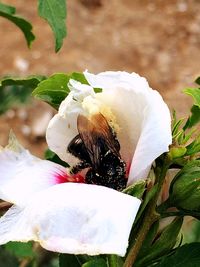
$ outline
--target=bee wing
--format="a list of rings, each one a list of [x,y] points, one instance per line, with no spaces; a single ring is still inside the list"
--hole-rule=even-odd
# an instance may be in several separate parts
[[[80,135],[87,149],[90,156],[91,161],[95,167],[98,167],[100,164],[103,150],[108,148],[109,149],[115,154],[119,157],[119,151],[117,147],[116,146],[116,141],[111,129],[105,117],[100,113],[94,115],[89,119],[82,115],[79,115],[77,121],[77,127]]]

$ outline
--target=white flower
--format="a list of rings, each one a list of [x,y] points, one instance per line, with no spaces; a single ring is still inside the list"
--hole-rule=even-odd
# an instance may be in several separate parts
[[[15,204],[0,218],[0,244],[4,244],[10,241],[20,241],[25,242],[32,240],[39,242],[41,246],[49,250],[64,253],[97,255],[100,254],[117,254],[123,256],[125,255],[130,231],[141,202],[139,199],[102,186],[83,184],[83,178],[79,175],[69,176],[65,168],[55,163],[37,158],[32,155],[19,144],[13,135],[11,134],[8,147],[1,148],[0,155],[0,198]]]
[[[127,248],[130,231],[141,202],[140,200],[104,186],[84,184],[82,174],[71,175],[68,169],[46,160],[41,160],[35,157],[18,144],[15,138],[11,136],[9,145],[0,151],[0,198],[15,204],[0,218],[0,244],[4,244],[10,241],[27,241],[32,240],[37,241],[46,249],[63,253],[84,254],[94,255],[101,254],[116,254],[124,256]],[[115,145],[118,146],[114,133],[119,141],[121,159],[117,157],[123,167],[125,161],[128,175],[128,184],[132,184],[137,179],[146,178],[152,163],[158,156],[167,151],[171,140],[170,115],[167,107],[159,93],[151,89],[145,79],[134,73],[130,74],[123,72],[107,72],[96,75],[85,72],[85,77],[90,85],[82,84],[74,80],[69,81],[70,93],[61,104],[58,112],[50,122],[46,134],[49,147],[63,160],[73,166],[81,160],[71,155],[67,150],[69,144],[79,132],[77,128],[77,120],[82,116],[86,117],[86,122],[95,114],[101,114],[112,131],[110,133],[115,141]],[[93,88],[101,88],[102,92],[96,94]],[[102,149],[94,144],[95,149]],[[102,142],[108,142],[105,138]],[[105,153],[109,155],[109,150]]]
[[[123,160],[126,162],[127,168],[130,168],[128,179],[128,185],[132,184],[136,179],[145,179],[147,176],[152,163],[158,156],[167,151],[172,141],[171,132],[171,121],[169,109],[158,92],[150,88],[145,78],[141,77],[135,73],[130,74],[126,72],[105,72],[95,75],[87,72],[83,72],[89,84],[89,85],[82,84],[74,80],[70,80],[69,84],[70,92],[66,98],[61,104],[58,112],[49,123],[46,136],[49,147],[53,151],[63,160],[73,166],[78,160],[69,153],[67,153],[67,147],[70,142],[78,133],[76,121],[79,114],[82,114],[87,117],[98,112],[102,113],[110,125],[115,131],[121,147],[120,153]],[[93,88],[101,88],[102,92],[95,94]]]

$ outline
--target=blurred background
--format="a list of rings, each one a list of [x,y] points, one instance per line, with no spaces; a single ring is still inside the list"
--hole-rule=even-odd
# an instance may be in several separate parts
[[[191,99],[183,94],[182,90],[187,87],[194,86],[193,82],[200,74],[200,0],[194,0],[109,0],[67,0],[68,17],[67,21],[68,35],[60,52],[55,55],[53,34],[48,24],[37,15],[37,0],[4,0],[3,3],[16,6],[18,15],[24,17],[32,23],[36,39],[32,44],[32,48],[28,49],[23,35],[17,27],[4,18],[0,17],[0,77],[10,75],[24,77],[35,74],[48,75],[58,72],[67,72],[88,70],[95,73],[107,70],[124,70],[130,72],[136,72],[147,78],[152,88],[159,91],[171,109],[175,108],[180,117],[186,116],[192,103]],[[12,127],[20,142],[34,154],[42,157],[46,147],[45,136],[46,127],[55,111],[46,104],[29,97],[22,92],[22,104],[19,105],[18,97],[5,99],[2,93],[0,97],[0,145],[6,145],[9,131]],[[194,231],[186,239],[199,241],[199,225],[198,234]],[[46,265],[41,263],[41,266],[57,266],[57,264]],[[29,265],[23,261],[21,267]],[[18,266],[8,263],[9,267]],[[190,219],[187,224],[190,226]],[[12,251],[12,246],[8,249]]]
[[[36,74],[49,75],[58,72],[82,71],[86,69],[95,73],[107,70],[125,70],[129,72],[136,72],[147,78],[152,88],[158,90],[171,108],[175,108],[180,116],[185,116],[191,104],[190,98],[183,94],[182,90],[189,86],[195,86],[191,84],[200,73],[200,0],[154,0],[71,0],[67,0],[68,16],[67,21],[68,35],[60,52],[55,55],[53,34],[48,24],[37,15],[37,0],[5,0],[3,3],[16,6],[18,14],[28,19],[33,25],[33,30],[36,36],[31,49],[27,48],[25,40],[20,30],[6,19],[0,17],[0,34],[1,38],[0,49],[0,76],[11,75],[23,77],[29,75]],[[14,104],[0,117],[0,145],[6,145],[9,128],[13,129],[21,143],[37,155],[42,155],[46,146],[44,136],[46,126],[54,111],[42,102],[30,100],[28,104],[16,108]]]

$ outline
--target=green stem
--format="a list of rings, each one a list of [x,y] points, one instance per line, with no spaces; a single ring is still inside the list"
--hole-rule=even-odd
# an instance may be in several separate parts
[[[130,249],[125,261],[123,267],[132,267],[136,259],[145,238],[153,223],[158,220],[160,216],[157,214],[155,210],[158,198],[166,175],[166,173],[170,165],[170,163],[167,153],[164,158],[162,168],[157,167],[155,171],[156,179],[156,181],[158,185],[157,191],[155,195],[152,200],[148,204],[146,212],[144,216],[143,222],[144,222],[140,229],[133,245]]]
[[[200,212],[190,211],[166,211],[168,212],[164,212],[160,214],[161,218],[164,218],[174,216],[187,216],[200,217]]]

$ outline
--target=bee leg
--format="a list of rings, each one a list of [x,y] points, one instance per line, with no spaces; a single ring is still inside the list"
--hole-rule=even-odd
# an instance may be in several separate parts
[[[76,164],[76,165],[71,167],[70,172],[72,174],[76,174],[82,170],[91,166],[90,165],[89,163],[85,161],[82,161]]]

